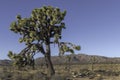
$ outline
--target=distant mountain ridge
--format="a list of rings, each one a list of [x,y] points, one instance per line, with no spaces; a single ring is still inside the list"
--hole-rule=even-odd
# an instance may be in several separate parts
[[[120,57],[109,57],[94,55],[80,54],[72,54],[70,57],[70,63],[73,64],[89,64],[94,62],[95,63],[120,63]],[[53,64],[64,64],[68,63],[68,57],[69,59],[68,55],[64,55],[66,56],[60,56],[62,57],[57,56],[53,56],[51,57]],[[45,60],[44,57],[40,57],[36,59],[35,60],[36,65],[38,65],[45,64]],[[10,60],[0,60],[0,65],[3,66],[7,66],[11,65],[12,61]]]
[[[109,57],[94,55],[80,54],[74,54],[70,56],[71,60],[70,58],[70,63],[73,64],[89,64],[94,62],[95,63],[120,63],[120,57]],[[55,64],[64,64],[68,62],[67,59],[68,61],[67,56],[68,55],[60,57],[58,56],[54,56],[51,58],[54,65]],[[36,60],[36,64],[44,64],[45,62],[44,58],[37,58]]]
[[[0,60],[0,66],[10,66],[12,61],[10,60],[5,60],[7,59],[3,60]]]

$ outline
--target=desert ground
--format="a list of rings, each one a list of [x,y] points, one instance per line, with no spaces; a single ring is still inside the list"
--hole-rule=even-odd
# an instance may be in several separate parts
[[[56,74],[52,77],[52,80],[120,80],[120,64],[71,64],[73,65],[69,64],[70,65],[63,64],[65,65],[54,65],[55,70]],[[36,66],[34,70],[33,70],[29,67],[24,68],[20,70],[16,69],[16,67],[10,66],[1,66],[0,69],[0,80],[48,80],[46,76],[47,73],[46,68],[45,66]]]

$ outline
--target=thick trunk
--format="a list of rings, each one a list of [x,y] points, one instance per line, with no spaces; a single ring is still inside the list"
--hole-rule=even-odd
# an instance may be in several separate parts
[[[47,73],[49,77],[50,77],[55,74],[55,71],[51,60],[51,56],[50,45],[46,45],[46,51],[45,58],[47,66]]]
[[[47,73],[49,77],[50,77],[55,74],[55,71],[51,60],[50,56],[46,56],[45,58],[46,58],[47,69]]]

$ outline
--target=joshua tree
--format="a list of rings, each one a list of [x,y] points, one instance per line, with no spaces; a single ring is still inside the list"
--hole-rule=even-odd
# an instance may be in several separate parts
[[[97,61],[97,58],[95,56],[91,56],[91,68],[92,72],[94,69],[94,65]]]
[[[25,52],[26,48],[24,49],[18,54],[14,53],[11,51],[10,50],[8,56],[13,62],[13,66],[15,66],[19,69],[21,69],[21,68],[26,66],[27,65],[32,66],[33,70],[34,68],[34,63],[35,65],[34,60],[33,56],[36,54],[32,54],[32,55],[29,53],[26,54],[21,52]]]
[[[22,62],[26,65],[33,56],[37,53],[42,53],[44,55],[46,62],[47,69],[49,77],[50,76],[55,74],[55,73],[51,60],[51,44],[55,44],[58,45],[59,50],[59,54],[61,55],[65,53],[65,52],[69,52],[74,53],[73,49],[80,50],[80,46],[77,46],[71,43],[67,42],[60,42],[61,37],[62,38],[61,34],[63,29],[65,29],[65,23],[63,21],[66,14],[66,11],[61,12],[59,8],[55,8],[50,6],[44,6],[41,8],[37,8],[33,10],[30,17],[28,18],[22,18],[21,15],[17,15],[17,21],[12,22],[10,28],[10,30],[21,35],[20,39],[19,37],[19,41],[20,43],[24,42],[25,43],[27,47],[21,52],[18,54],[22,57],[20,58],[25,58],[21,60],[20,63]],[[28,57],[28,55],[32,56],[32,57]]]
[[[69,73],[70,71],[71,59],[71,55],[67,55],[65,56],[66,58],[66,68],[68,71]]]

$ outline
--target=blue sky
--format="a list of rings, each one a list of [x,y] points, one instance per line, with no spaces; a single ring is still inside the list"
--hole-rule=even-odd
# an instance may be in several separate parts
[[[99,55],[113,57],[120,57],[120,0],[9,0],[0,0],[0,28],[1,26],[0,33],[1,38],[0,41],[0,59],[8,59],[7,55],[10,50],[14,51],[15,52],[19,52],[25,47],[24,44],[20,44],[18,41],[19,37],[18,35],[9,30],[9,27],[11,22],[16,20],[15,17],[17,14],[21,14],[23,18],[24,17],[29,17],[32,10],[36,8],[39,8],[45,5],[50,5],[55,7],[59,7],[62,10],[67,10],[67,14],[65,18],[66,28],[67,26],[66,30],[63,31],[63,36],[62,40],[71,42],[81,46],[82,50],[78,52],[78,51],[75,53],[83,53],[93,55]],[[51,52],[55,55],[56,51]]]

